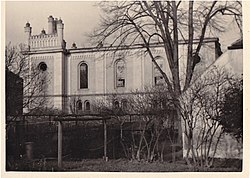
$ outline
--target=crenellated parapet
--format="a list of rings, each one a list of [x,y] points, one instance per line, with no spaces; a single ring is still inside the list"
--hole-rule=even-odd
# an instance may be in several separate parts
[[[27,49],[32,51],[33,50],[39,50],[56,48],[56,49],[60,48],[64,49],[66,46],[65,42],[63,38],[63,33],[64,25],[62,20],[60,18],[59,21],[56,17],[55,19],[51,16],[49,16],[48,21],[48,31],[47,35],[44,29],[43,29],[39,35],[32,35],[32,28],[30,25],[30,23],[26,23],[25,28],[26,37],[26,41]]]
[[[30,37],[30,48],[33,49],[47,48],[56,47],[61,47],[61,42],[58,38],[58,35],[56,34],[48,34],[44,35],[34,35]]]

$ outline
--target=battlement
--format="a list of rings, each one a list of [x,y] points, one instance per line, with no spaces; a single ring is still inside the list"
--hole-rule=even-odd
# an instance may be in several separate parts
[[[33,49],[45,48],[56,47],[60,47],[61,45],[61,43],[59,39],[57,34],[48,34],[44,35],[34,35],[30,37],[30,48]]]
[[[64,25],[62,20],[60,18],[59,21],[56,17],[55,19],[51,16],[49,16],[48,21],[48,33],[47,35],[44,29],[43,29],[39,35],[32,35],[32,26],[31,28],[30,23],[27,22],[24,28],[25,28],[26,40],[27,38],[26,43],[27,45],[29,50],[35,49],[36,50],[47,48],[65,48],[65,42],[63,38],[63,33]]]
[[[44,35],[33,35],[29,38],[32,39],[40,39],[47,38],[58,37],[58,35],[56,34],[46,34]]]

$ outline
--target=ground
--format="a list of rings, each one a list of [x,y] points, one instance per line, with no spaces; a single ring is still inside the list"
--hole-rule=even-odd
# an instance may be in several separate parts
[[[195,172],[199,171],[218,172],[240,172],[241,170],[242,160],[216,160],[214,167],[206,170],[202,170],[199,168],[190,168],[186,165],[184,161],[179,161],[175,163],[167,162],[158,162],[158,161],[151,163],[146,162],[142,161],[141,162],[135,161],[131,161],[126,159],[110,160],[106,162],[102,159],[87,159],[79,161],[63,161],[63,169],[59,170],[57,167],[57,160],[46,160],[24,161],[17,162],[13,164],[11,170],[26,171],[65,171],[69,172],[73,171],[84,172]]]

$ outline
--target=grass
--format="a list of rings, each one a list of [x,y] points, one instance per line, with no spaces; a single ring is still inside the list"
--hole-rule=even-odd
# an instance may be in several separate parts
[[[63,161],[63,169],[58,169],[56,160],[42,161],[43,160],[29,161],[24,161],[16,162],[15,167],[10,170],[23,171],[65,171],[70,172],[74,171],[81,172],[195,172],[200,171],[204,172],[204,170],[197,168],[191,168],[186,165],[184,161],[174,162],[176,163],[164,162],[158,162],[158,161],[151,163],[146,162],[142,161],[141,162],[135,161],[130,161],[126,159],[110,160],[106,162],[102,159],[87,159],[80,161]],[[222,160],[216,160],[214,168],[208,168],[205,172],[241,172],[241,160]]]

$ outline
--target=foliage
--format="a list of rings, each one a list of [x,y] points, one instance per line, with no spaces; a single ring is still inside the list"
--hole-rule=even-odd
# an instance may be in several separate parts
[[[232,83],[228,88],[225,95],[225,98],[222,104],[220,119],[220,123],[224,132],[232,134],[237,140],[241,140],[243,136],[243,80],[241,79],[242,80],[237,80],[233,82]]]
[[[219,142],[223,132],[222,133],[220,118],[221,114],[221,110],[224,100],[226,91],[228,86],[233,79],[223,68],[213,67],[208,71],[210,72],[205,74],[198,80],[182,95],[181,104],[181,114],[183,121],[184,127],[184,131],[186,142],[186,152],[185,157],[188,164],[196,166],[209,167],[213,165],[214,157],[216,153]],[[191,162],[189,158],[192,158]]]

